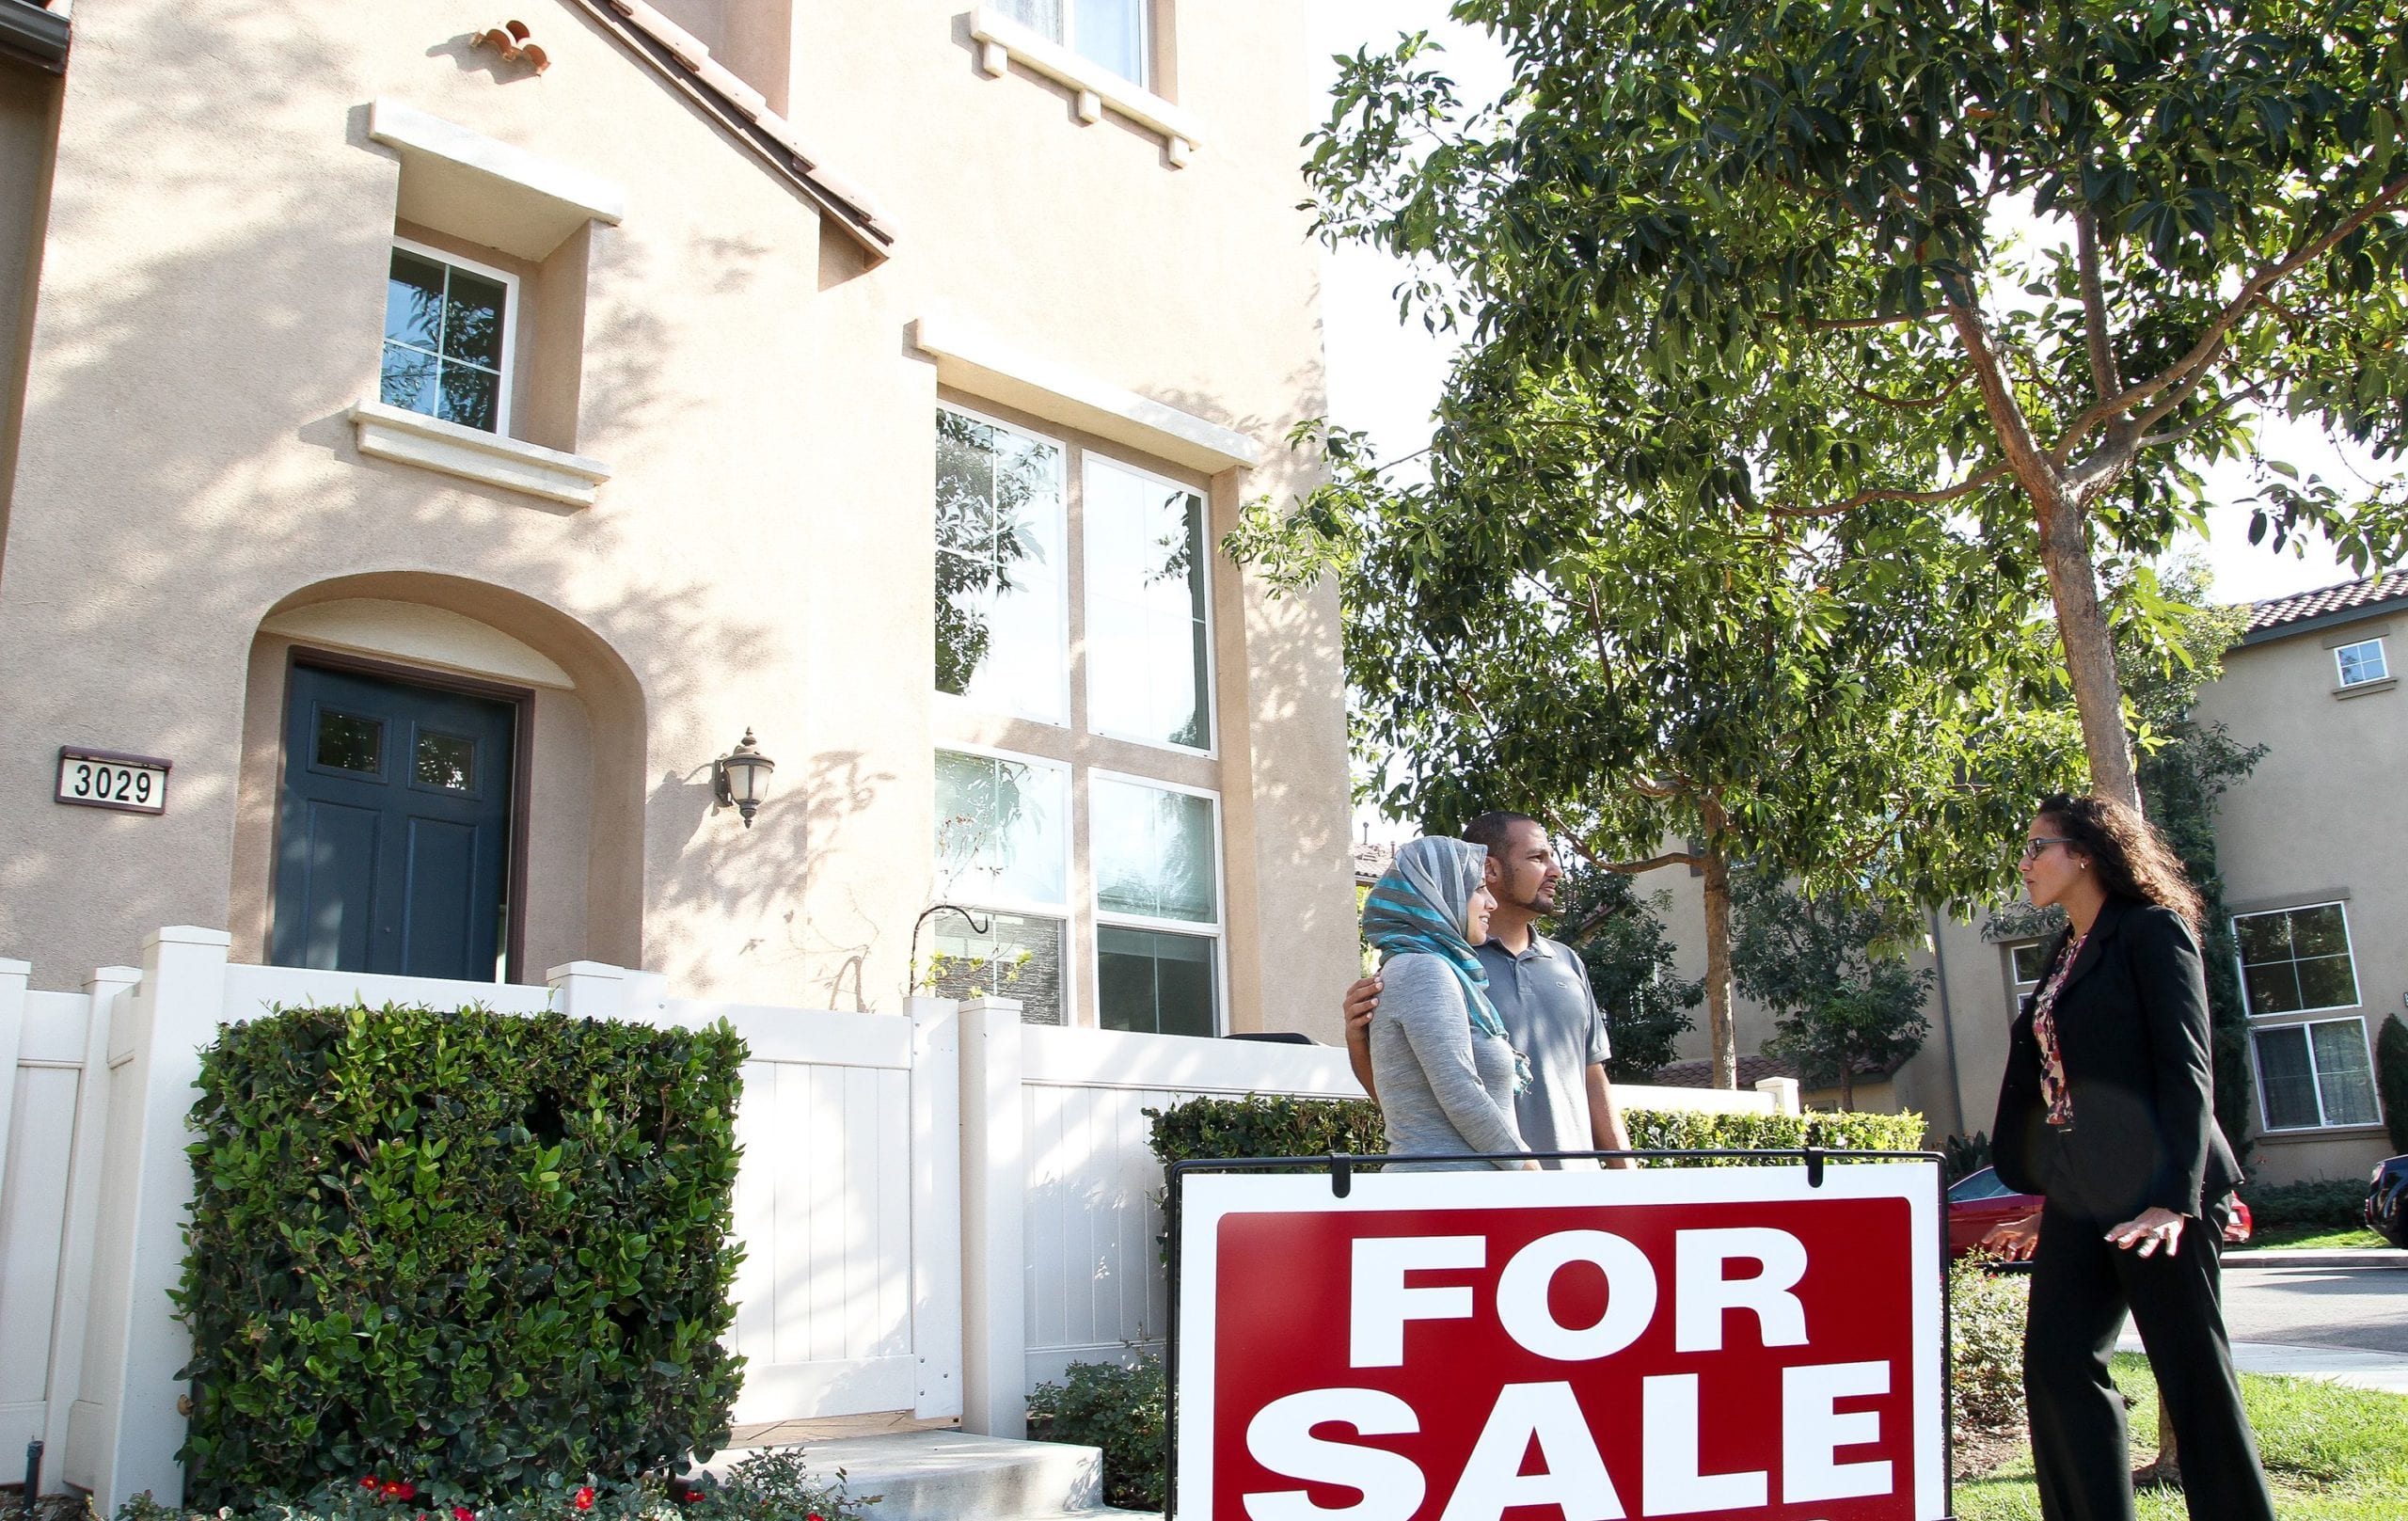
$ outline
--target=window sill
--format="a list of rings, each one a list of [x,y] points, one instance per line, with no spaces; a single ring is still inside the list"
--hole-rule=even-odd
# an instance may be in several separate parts
[[[1160,135],[1164,140],[1166,162],[1173,167],[1184,167],[1192,151],[1200,145],[1199,126],[1190,114],[1164,99],[1108,71],[1015,21],[993,7],[980,3],[970,13],[970,36],[978,45],[979,67],[990,76],[1002,77],[1014,60],[1075,90],[1079,119],[1089,124],[1099,121],[1105,107]]]
[[[2392,689],[2399,685],[2399,677],[2387,677],[2333,689],[2332,694],[2337,699],[2350,699]]]
[[[2378,1121],[2371,1123],[2259,1131],[2252,1139],[2258,1144],[2282,1144],[2350,1139],[2387,1133],[2385,1126]]]
[[[362,455],[415,466],[578,507],[593,505],[598,485],[610,478],[610,468],[601,461],[490,434],[372,401],[361,401],[348,411]]]

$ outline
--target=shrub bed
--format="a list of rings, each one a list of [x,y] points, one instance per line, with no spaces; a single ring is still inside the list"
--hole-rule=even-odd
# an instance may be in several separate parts
[[[1041,1382],[1028,1398],[1029,1434],[1036,1439],[1095,1447],[1102,1452],[1104,1498],[1114,1507],[1156,1512],[1164,1507],[1167,1424],[1164,1366],[1160,1357],[1145,1354],[1133,1366],[1078,1361],[1068,1366],[1063,1383]]]
[[[2296,1227],[2312,1227],[2343,1229],[2363,1227],[2367,1186],[2362,1178],[2272,1185],[2244,1182],[2237,1192],[2252,1212],[2254,1230]]]
[[[1949,1280],[1950,1356],[1950,1414],[1953,1427],[1960,1434],[2011,1429],[2024,1421],[2025,1410],[2020,1367],[2029,1290],[2029,1275],[1995,1274],[1985,1270],[1976,1256],[1967,1256],[1951,1266]]]
[[[187,1495],[209,1508],[356,1486],[363,1474],[404,1484],[436,1508],[527,1493],[547,1483],[621,1483],[722,1445],[742,1361],[722,1348],[739,1249],[732,1240],[733,1116],[745,1048],[734,1033],[391,1006],[293,1009],[222,1031],[203,1056],[192,1151],[197,1183],[178,1312],[194,1336]]]

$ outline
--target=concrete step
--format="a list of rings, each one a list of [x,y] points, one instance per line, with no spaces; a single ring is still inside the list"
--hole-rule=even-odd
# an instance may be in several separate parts
[[[852,1497],[881,1497],[873,1513],[877,1521],[1090,1521],[1140,1514],[1105,1508],[1101,1497],[1101,1458],[1097,1448],[974,1435],[948,1429],[848,1437],[806,1444],[804,1453],[810,1472],[832,1481],[841,1467]],[[720,1452],[706,1466],[721,1475],[756,1448]]]

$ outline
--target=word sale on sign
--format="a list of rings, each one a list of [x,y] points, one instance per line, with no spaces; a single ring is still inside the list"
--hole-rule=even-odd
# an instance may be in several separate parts
[[[1600,1172],[1425,1173],[1359,1177],[1343,1198],[1323,1176],[1188,1173],[1180,1180],[1175,1513],[1192,1521],[1597,1521],[1681,1516],[1781,1521],[1937,1521],[1947,1513],[1939,1196],[1932,1165],[1873,1161],[1825,1168],[1816,1187],[1800,1165]]]

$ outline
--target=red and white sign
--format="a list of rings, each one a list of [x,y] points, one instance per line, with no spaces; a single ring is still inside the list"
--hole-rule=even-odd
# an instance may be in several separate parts
[[[1325,1175],[1186,1174],[1181,1180],[1176,1513],[1186,1521],[1600,1521],[1678,1516],[1778,1521],[1941,1521],[1946,1506],[1941,1228],[1934,1164],[1833,1164],[1810,1189],[1803,1166],[1359,1175],[1342,1200]]]

